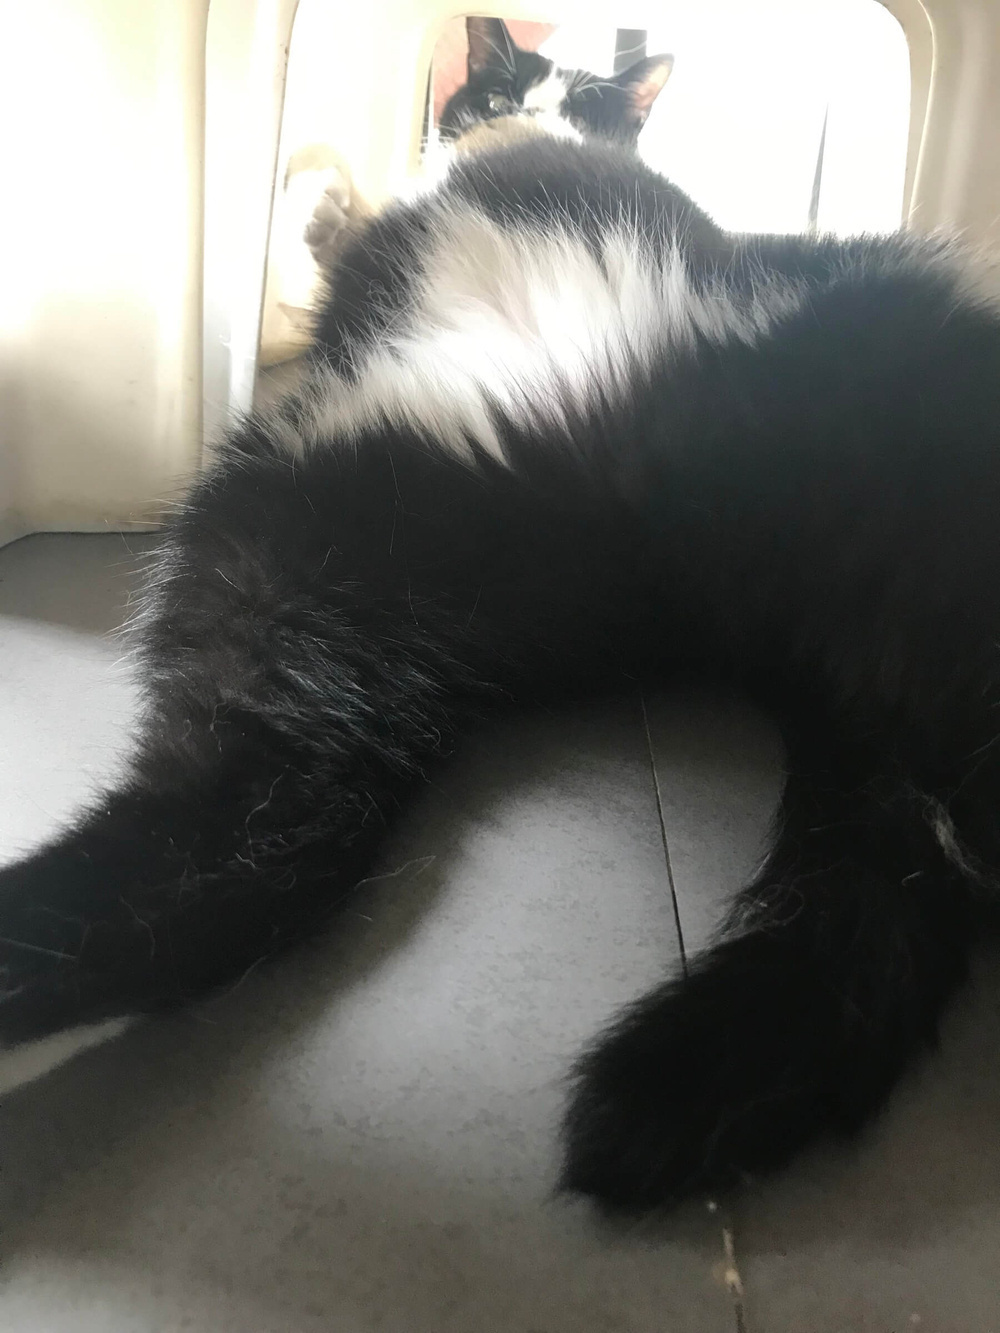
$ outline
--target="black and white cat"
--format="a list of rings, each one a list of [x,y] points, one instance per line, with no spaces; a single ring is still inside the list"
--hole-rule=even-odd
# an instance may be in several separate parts
[[[163,540],[137,634],[148,703],[129,775],[60,839],[0,873],[0,1027],[9,1081],[29,1076],[141,1015],[188,1003],[321,924],[370,868],[388,823],[463,729],[512,700],[537,699],[694,671],[735,679],[779,720],[789,751],[788,777],[770,853],[715,946],[618,1020],[580,1062],[566,1124],[565,1183],[611,1206],[642,1209],[780,1165],[819,1134],[855,1130],[884,1103],[903,1068],[932,1039],[940,1013],[964,977],[969,946],[999,867],[1000,698],[1000,313],[978,292],[968,264],[945,244],[905,235],[847,241],[729,236],[633,154],[627,135],[593,134],[578,116],[570,138],[544,133],[459,158],[437,191],[373,218],[345,245],[319,325],[319,344],[305,388],[273,412],[237,423]]]
[[[672,71],[673,57],[665,54],[641,59],[615,77],[601,78],[581,70],[564,70],[542,55],[518,48],[502,20],[472,17],[466,20],[468,43],[468,80],[445,104],[438,129],[443,139],[452,140],[471,128],[514,115],[537,118],[548,133],[580,141],[584,136],[598,135],[634,146],[656,99]]]

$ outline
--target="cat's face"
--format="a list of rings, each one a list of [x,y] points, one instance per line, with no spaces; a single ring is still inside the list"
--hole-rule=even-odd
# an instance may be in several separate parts
[[[532,116],[553,133],[576,137],[599,136],[634,145],[658,93],[662,90],[673,66],[673,56],[664,55],[645,58],[613,78],[602,78],[580,70],[561,70],[540,54],[523,50],[514,43],[502,19],[468,18],[466,22],[469,44],[468,81],[446,102],[438,129],[444,139],[454,139],[476,125],[505,116]]]

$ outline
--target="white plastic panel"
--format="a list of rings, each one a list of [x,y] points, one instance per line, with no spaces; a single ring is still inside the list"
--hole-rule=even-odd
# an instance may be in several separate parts
[[[3,8],[4,75],[0,88],[5,184],[0,261],[0,541],[37,529],[94,529],[143,525],[198,460],[201,411],[201,148],[203,115],[206,0],[35,0]]]
[[[204,229],[203,435],[209,445],[234,413],[250,407],[256,370],[257,347],[289,44],[298,0],[210,0],[205,57]]]
[[[926,22],[929,26],[932,68],[926,119],[918,157],[909,224],[924,229],[943,227],[960,229],[972,241],[989,249],[995,262],[1000,254],[1000,7],[995,0],[921,0]],[[913,12],[912,1],[887,0],[907,29],[919,27],[919,16]]]

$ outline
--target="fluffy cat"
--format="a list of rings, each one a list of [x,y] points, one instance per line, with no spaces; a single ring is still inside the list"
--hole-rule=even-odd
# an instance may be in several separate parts
[[[503,20],[471,17],[465,21],[468,40],[468,79],[445,104],[438,128],[443,139],[453,139],[475,126],[515,115],[538,117],[550,134],[578,139],[586,135],[598,135],[634,146],[654,102],[672,72],[673,56],[661,55],[641,59],[617,76],[603,79],[581,70],[564,70],[536,52],[523,51],[513,41]]]
[[[129,774],[58,840],[0,872],[0,1033],[11,1083],[147,1014],[190,1002],[330,918],[370,866],[399,806],[469,725],[512,700],[533,700],[695,671],[736,680],[779,720],[788,750],[788,776],[769,854],[712,948],[618,1019],[579,1062],[566,1123],[564,1183],[612,1207],[644,1210],[778,1166],[819,1135],[857,1129],[883,1105],[903,1068],[932,1040],[940,1013],[965,976],[968,948],[996,880],[1000,680],[1000,314],[978,293],[966,261],[944,244],[907,235],[846,241],[730,236],[633,154],[631,128],[609,135],[574,113],[571,137],[542,133],[459,157],[436,192],[385,211],[349,239],[336,265],[306,386],[275,411],[236,423],[162,542],[137,634],[147,701]]]

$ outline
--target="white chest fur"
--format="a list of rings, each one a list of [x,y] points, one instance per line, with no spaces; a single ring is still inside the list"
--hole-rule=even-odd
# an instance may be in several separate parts
[[[464,204],[442,198],[412,298],[393,333],[383,336],[368,354],[356,381],[329,374],[317,385],[311,421],[304,429],[306,446],[357,434],[387,420],[416,429],[437,446],[471,458],[470,442],[501,458],[501,417],[549,432],[565,428],[571,415],[614,401],[657,359],[692,349],[697,339],[753,341],[767,331],[778,307],[788,309],[788,290],[758,290],[752,299],[738,297],[721,282],[714,288],[695,287],[678,248],[669,246],[659,258],[628,226],[610,228],[596,247],[570,226],[519,229],[499,224]]]

